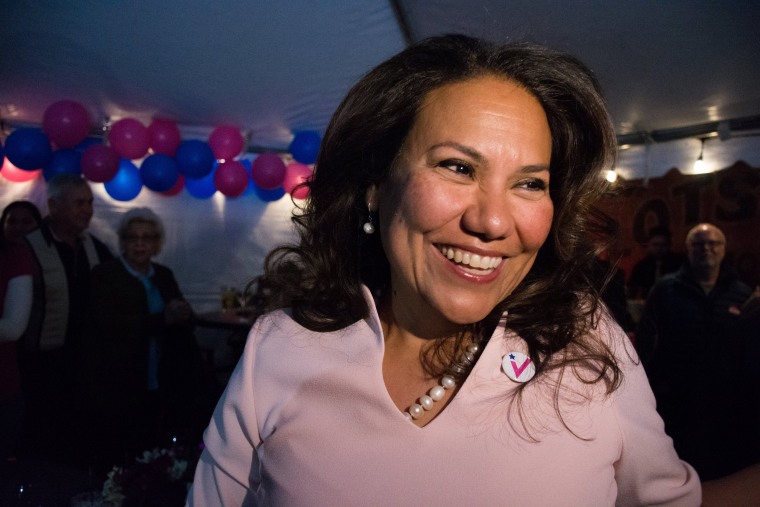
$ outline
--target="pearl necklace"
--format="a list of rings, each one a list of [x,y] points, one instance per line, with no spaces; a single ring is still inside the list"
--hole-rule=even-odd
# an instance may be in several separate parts
[[[403,413],[410,421],[418,419],[427,411],[431,410],[435,402],[440,401],[444,396],[446,390],[450,390],[456,387],[456,381],[454,376],[449,373],[454,372],[462,372],[469,368],[473,362],[479,349],[478,344],[474,343],[469,345],[456,362],[449,366],[448,373],[443,375],[440,380],[439,384],[430,389],[428,393],[420,397],[417,403],[414,403]]]

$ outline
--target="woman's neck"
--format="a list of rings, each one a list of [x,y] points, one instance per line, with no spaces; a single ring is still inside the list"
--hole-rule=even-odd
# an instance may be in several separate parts
[[[403,342],[416,343],[418,348],[427,343],[437,340],[456,337],[463,331],[464,326],[451,322],[444,316],[430,307],[416,308],[395,296],[392,292],[386,293],[378,303],[378,311],[386,338],[398,339]]]

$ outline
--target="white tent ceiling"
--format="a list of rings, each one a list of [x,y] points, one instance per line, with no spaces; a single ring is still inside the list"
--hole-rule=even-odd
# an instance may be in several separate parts
[[[0,81],[0,116],[8,123],[39,123],[46,106],[65,97],[83,102],[98,121],[129,116],[146,120],[158,115],[171,118],[187,128],[207,129],[221,123],[232,123],[249,132],[253,146],[286,147],[294,131],[308,129],[323,130],[338,102],[360,75],[413,40],[448,32],[459,32],[499,40],[531,40],[576,53],[593,68],[605,89],[618,134],[645,133],[672,133],[681,138],[685,128],[750,117],[756,121],[734,126],[756,128],[760,114],[760,36],[760,3],[751,1],[677,0],[572,0],[479,0],[225,1],[156,2],[151,0],[58,2],[52,1],[5,1],[1,10],[0,53],[3,77]]]

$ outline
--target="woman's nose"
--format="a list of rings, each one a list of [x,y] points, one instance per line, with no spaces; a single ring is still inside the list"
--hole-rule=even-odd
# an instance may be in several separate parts
[[[482,189],[474,196],[473,201],[466,209],[462,219],[463,227],[468,231],[489,240],[501,239],[511,234],[514,230],[514,222],[509,202],[505,195],[486,189]]]

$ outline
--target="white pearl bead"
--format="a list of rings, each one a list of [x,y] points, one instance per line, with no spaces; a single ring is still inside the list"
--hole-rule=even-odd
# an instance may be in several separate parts
[[[439,401],[443,398],[445,394],[445,390],[442,386],[438,385],[430,389],[429,394],[430,398],[434,401]]]
[[[369,222],[367,222],[363,224],[363,229],[366,234],[372,234],[375,232],[375,228],[373,224]]]
[[[417,419],[423,415],[424,411],[423,407],[416,403],[415,403],[410,406],[408,413],[413,417],[411,418]]]
[[[419,402],[411,405],[405,414],[408,419],[420,419],[426,410],[431,410],[436,402],[442,400],[445,396],[445,390],[456,388],[456,380],[454,376],[450,374],[446,374],[441,377],[439,384],[431,388],[427,395],[420,396]],[[459,358],[459,364],[454,363],[450,367],[449,371],[454,373],[467,371],[466,370],[474,360],[479,348],[478,344],[472,343],[466,349]],[[370,222],[364,224],[365,231],[374,230],[374,228]]]

